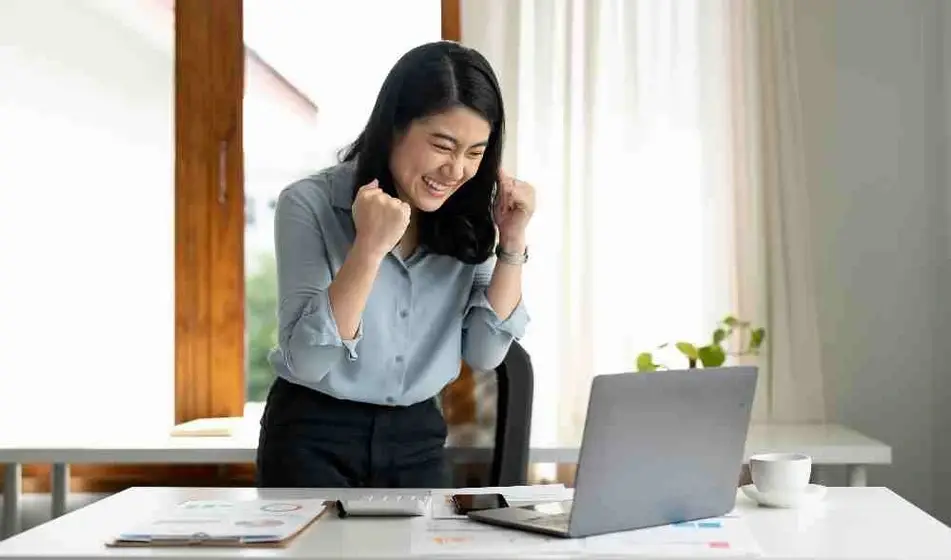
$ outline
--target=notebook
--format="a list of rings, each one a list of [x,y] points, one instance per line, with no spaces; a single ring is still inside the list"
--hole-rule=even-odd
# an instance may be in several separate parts
[[[320,498],[276,500],[255,499],[238,501],[218,500],[189,500],[152,514],[136,523],[131,524],[130,529],[117,535],[106,546],[283,546],[324,514],[331,502]]]

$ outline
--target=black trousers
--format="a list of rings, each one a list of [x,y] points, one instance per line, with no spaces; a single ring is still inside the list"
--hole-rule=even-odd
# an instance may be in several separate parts
[[[384,406],[337,399],[323,393],[277,378],[270,388],[262,419],[257,456],[257,486],[262,487],[293,487],[324,488],[362,487],[373,488],[443,488],[449,485],[444,449],[447,432],[446,424],[433,399],[410,406]]]

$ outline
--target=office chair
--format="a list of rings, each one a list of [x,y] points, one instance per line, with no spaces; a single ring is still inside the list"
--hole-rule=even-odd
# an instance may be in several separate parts
[[[533,370],[530,357],[518,342],[513,341],[505,359],[495,370],[498,384],[497,393],[497,413],[495,431],[495,445],[489,473],[491,486],[526,485],[528,469],[533,395]]]
[[[443,408],[451,434],[457,430],[472,437],[472,428],[485,437],[476,437],[473,442],[491,440],[492,454],[489,463],[458,465],[453,468],[454,479],[463,486],[493,486],[526,484],[533,396],[533,370],[529,356],[517,342],[513,342],[504,360],[496,369],[488,371],[474,371],[464,363],[460,375],[443,393]]]

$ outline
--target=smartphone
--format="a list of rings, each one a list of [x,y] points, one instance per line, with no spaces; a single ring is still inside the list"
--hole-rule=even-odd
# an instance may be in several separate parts
[[[451,499],[455,513],[460,515],[464,515],[471,511],[478,511],[508,507],[508,504],[503,495],[496,493],[488,494],[455,494],[451,496]]]

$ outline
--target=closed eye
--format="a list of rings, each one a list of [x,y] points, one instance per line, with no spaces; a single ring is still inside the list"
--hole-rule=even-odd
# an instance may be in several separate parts
[[[454,150],[452,149],[454,148],[443,145],[436,144],[432,144],[434,148],[435,148],[440,151],[445,152],[450,152]]]

